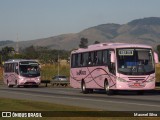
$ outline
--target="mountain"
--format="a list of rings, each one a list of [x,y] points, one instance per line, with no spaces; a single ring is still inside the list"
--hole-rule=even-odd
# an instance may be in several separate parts
[[[45,38],[35,40],[23,41],[19,42],[19,47],[24,48],[32,45],[37,46],[44,46],[48,47],[52,49],[63,49],[70,50],[76,48],[78,48],[80,41],[81,37],[88,38],[89,44],[93,44],[95,41],[104,42],[117,42],[134,43],[147,44],[152,46],[155,48],[157,44],[160,44],[160,17],[148,17],[150,18],[137,19],[122,25],[118,24],[113,24],[115,23],[109,24],[102,24],[97,26],[91,27],[82,31],[78,33],[62,34],[62,35]],[[16,45],[16,43],[11,43],[6,45],[11,46],[15,47]]]
[[[3,46],[11,43],[15,43],[13,41],[9,40],[3,40],[5,41],[0,41],[0,46]]]

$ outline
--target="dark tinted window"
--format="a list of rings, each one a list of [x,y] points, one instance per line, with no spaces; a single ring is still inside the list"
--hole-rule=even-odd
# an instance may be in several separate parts
[[[85,52],[84,53],[72,54],[72,58],[71,65],[72,68],[77,67],[81,67],[94,66],[107,65],[109,61],[109,54],[108,50],[101,50],[97,51]]]
[[[86,53],[83,53],[83,62],[82,66],[87,66],[88,64],[88,55],[90,54]]]
[[[102,64],[107,65],[108,61],[108,50],[104,50],[103,53],[103,55]]]
[[[72,56],[71,67],[76,67],[76,61],[78,60],[76,60],[78,56],[76,55],[78,54],[73,54]]]
[[[102,65],[102,51],[98,51],[97,54],[97,59],[96,64],[98,65]]]

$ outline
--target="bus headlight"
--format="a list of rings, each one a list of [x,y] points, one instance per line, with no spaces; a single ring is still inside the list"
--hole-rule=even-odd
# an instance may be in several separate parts
[[[151,82],[155,81],[155,78],[153,78],[146,81],[147,82]]]
[[[20,76],[19,79],[20,80],[22,80],[23,82],[24,78]]]
[[[37,82],[40,82],[41,81],[40,78],[37,78]]]
[[[124,82],[128,82],[126,80],[119,77],[118,76],[117,81]]]

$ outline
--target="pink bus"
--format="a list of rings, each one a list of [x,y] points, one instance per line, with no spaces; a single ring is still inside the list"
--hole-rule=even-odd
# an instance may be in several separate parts
[[[85,93],[91,92],[95,89],[103,89],[105,90],[107,94],[113,94],[113,91],[120,90],[136,90],[139,94],[143,94],[144,89],[145,90],[150,90],[155,89],[155,63],[158,63],[158,56],[153,50],[151,46],[139,44],[114,43],[100,43],[102,44],[97,44],[88,46],[88,48],[81,48],[77,50],[72,51],[71,54],[71,59],[70,64],[71,62],[70,77],[70,85],[74,88],[81,88],[82,92]]]
[[[41,81],[40,78],[40,74],[39,63],[37,61],[33,60],[26,60],[22,59],[19,59],[15,60],[9,60],[4,63],[4,70],[3,75],[4,83],[7,84],[8,87],[12,87],[14,86],[18,87],[23,86],[25,87],[30,86],[34,86],[38,87]]]

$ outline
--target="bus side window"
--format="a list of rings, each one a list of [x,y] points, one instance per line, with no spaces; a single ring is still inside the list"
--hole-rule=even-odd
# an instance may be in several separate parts
[[[91,57],[90,55],[91,59],[91,65],[95,66],[94,65],[94,52],[91,52]]]
[[[16,62],[14,65],[15,73],[18,74],[18,64]]]
[[[71,62],[71,66],[72,68],[77,67],[78,63],[78,59],[77,61],[78,57],[78,54],[72,54],[72,56],[71,60],[72,58]]]
[[[97,52],[95,52],[97,51],[93,52],[93,65],[96,65],[97,57]]]
[[[81,61],[82,57],[81,53],[79,53],[78,56],[78,67],[81,67],[82,65]]]
[[[11,63],[9,63],[9,70],[8,68],[9,71],[7,72],[11,72]]]
[[[14,63],[11,63],[11,72],[14,72]]]
[[[89,52],[88,61],[88,65],[91,66],[92,65],[92,61],[91,52]]]
[[[98,51],[97,54],[97,59],[96,64],[98,65],[102,65],[102,51]]]
[[[6,71],[5,71],[7,74],[8,70],[8,62],[6,65]]]
[[[108,56],[108,50],[104,50],[103,53],[103,57],[102,61],[103,63],[101,64],[106,65],[107,65],[108,60],[107,62]]]
[[[88,64],[88,53],[83,53],[83,66],[87,66]]]

